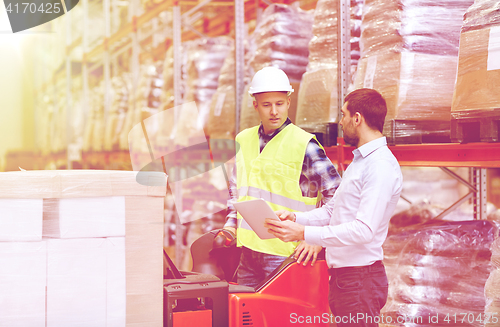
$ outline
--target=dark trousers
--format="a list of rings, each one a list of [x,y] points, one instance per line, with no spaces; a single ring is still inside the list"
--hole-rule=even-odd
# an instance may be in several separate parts
[[[388,294],[388,281],[384,266],[381,261],[378,261],[369,266],[357,267],[333,268],[329,269],[330,277],[330,284],[329,301],[330,307],[338,327],[343,327],[354,326],[359,327],[363,326],[370,327],[378,326],[378,322],[382,322],[379,317],[380,311],[386,303]]]

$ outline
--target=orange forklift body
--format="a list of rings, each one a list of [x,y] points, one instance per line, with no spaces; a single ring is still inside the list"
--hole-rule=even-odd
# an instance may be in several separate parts
[[[330,319],[328,299],[329,279],[326,262],[320,259],[313,267],[294,263],[290,265],[273,278],[271,282],[255,293],[239,293],[229,294],[229,327],[240,327],[251,326],[255,327],[274,326],[295,326],[303,324],[310,326],[329,326]]]

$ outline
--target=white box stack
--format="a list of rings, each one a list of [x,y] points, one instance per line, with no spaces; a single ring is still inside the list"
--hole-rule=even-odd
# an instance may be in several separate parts
[[[163,326],[163,206],[166,189],[166,176],[161,173],[151,173],[141,180],[151,181],[153,186],[141,185],[136,180],[138,172],[122,171],[31,171],[0,173],[0,254],[0,326],[39,326],[43,327],[92,326],[114,327],[125,326]]]
[[[45,327],[45,297],[46,267],[46,242],[0,242],[0,327]]]
[[[42,223],[43,203],[42,199],[0,199],[0,242],[7,241],[41,241],[42,237]]]
[[[56,199],[44,199],[43,232],[43,237],[67,238],[108,237],[121,236],[125,236],[125,196],[110,196],[108,197],[70,198]]]
[[[47,239],[47,326],[64,327],[106,326],[106,290],[107,286],[106,271],[106,238],[82,238],[80,239]]]

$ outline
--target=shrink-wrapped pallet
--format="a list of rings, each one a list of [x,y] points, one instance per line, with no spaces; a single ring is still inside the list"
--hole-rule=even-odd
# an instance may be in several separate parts
[[[108,113],[107,118],[104,139],[104,150],[110,151],[118,148],[119,136],[124,126],[126,114],[127,114],[129,103],[129,95],[131,88],[131,82],[128,74],[123,74],[120,76],[116,76],[111,79],[110,95],[111,101],[110,109]]]
[[[235,89],[236,85],[235,78],[235,49],[233,44],[231,50],[225,59],[220,71],[217,89],[212,97],[210,105],[210,110],[206,129],[209,137],[215,139],[234,139],[235,135],[236,104],[235,95]]]
[[[296,122],[297,103],[300,81],[307,68],[309,52],[308,45],[311,39],[313,18],[312,12],[302,10],[295,5],[273,4],[266,8],[250,39],[250,44],[249,61],[250,71],[248,72],[251,78],[254,73],[267,66],[273,66],[282,69],[287,75],[294,91],[291,95],[291,103],[288,114],[292,122]],[[260,118],[253,105],[253,98],[248,93],[249,85],[246,85],[241,103],[240,130],[255,126],[260,124]]]
[[[129,135],[133,128],[149,117],[157,114],[160,110],[163,81],[162,74],[162,63],[157,62],[143,65],[140,68],[140,76],[136,90],[129,98],[129,108],[126,115],[120,135],[120,149],[128,149],[132,146],[137,148],[134,142],[139,142],[133,135]],[[149,127],[151,143],[154,143],[156,135],[159,129],[159,124],[154,123]]]
[[[163,326],[163,207],[166,190],[166,176],[162,173],[141,173],[126,171],[102,171],[92,170],[62,171],[49,170],[0,173],[0,224],[15,232],[7,238],[1,235],[0,248],[0,326]],[[145,185],[138,184],[137,180],[146,181]]]
[[[498,234],[498,228],[489,221],[465,221],[449,222],[432,220],[422,224],[413,225],[389,235],[384,245],[384,261],[389,279],[389,294],[388,301],[382,311],[385,317],[398,325],[440,325],[450,324],[456,326],[483,326],[483,323],[476,319],[480,317],[484,320],[486,300],[485,295],[485,286],[491,267],[491,246]],[[467,320],[469,316],[474,316],[474,321]],[[463,315],[467,318],[462,322]]]
[[[236,86],[235,73],[235,49],[233,44],[230,52],[226,58],[220,72],[217,90],[212,99],[210,106],[210,113],[208,121],[207,132],[210,138],[221,139],[234,139],[235,135],[236,102],[235,99]],[[244,48],[245,52],[244,57],[245,65],[243,81],[245,85],[249,83],[252,77],[251,67],[247,64],[251,55],[250,50],[251,44],[247,38],[244,43]],[[245,106],[243,103],[240,109],[240,130],[253,126],[247,126],[242,118],[241,113]],[[244,93],[243,99],[249,95]]]
[[[83,151],[102,151],[103,147],[104,127],[104,82],[101,82],[91,90],[88,102],[89,108],[87,116],[83,140]]]
[[[460,28],[465,11],[472,4],[473,0],[451,0],[429,1],[425,0],[379,1],[366,0],[363,9],[363,19],[361,29],[361,58],[354,88],[374,88],[381,92],[388,102],[388,113],[386,120],[385,133],[392,137],[405,137],[427,133],[426,123],[408,126],[390,125],[392,120],[405,121],[449,121],[456,73]],[[449,123],[432,128],[432,133],[443,133],[449,136]]]
[[[272,4],[266,8],[262,15],[261,20],[256,27],[252,37],[255,42],[256,49],[250,61],[250,65],[255,72],[267,66],[274,66],[283,70],[287,75],[291,82],[300,82],[301,78],[307,67],[309,53],[308,44],[312,37],[312,29],[313,17],[312,13],[305,11],[292,5],[276,4]]]
[[[491,247],[492,254],[491,259],[492,270],[486,282],[485,289],[486,303],[485,312],[485,316],[491,317],[489,322],[485,323],[485,327],[499,326],[499,321],[497,320],[495,324],[494,318],[498,318],[500,315],[500,238],[494,241]]]
[[[390,51],[372,56],[362,58],[358,66],[358,72],[355,85],[359,88],[364,87],[373,88],[379,91],[385,98],[388,110],[386,120],[396,119],[409,119],[450,120],[450,107],[452,99],[457,63],[457,56],[437,55],[405,51],[399,53]],[[401,137],[413,131],[401,131]]]
[[[299,90],[296,123],[300,126],[313,128],[319,123],[336,122],[338,118],[338,109],[337,52],[338,42],[337,33],[338,25],[337,20],[338,0],[319,0],[314,13],[313,36],[309,44],[309,62],[307,68],[307,72],[303,75]],[[351,74],[354,76],[360,54],[359,41],[360,33],[362,2],[358,1],[351,1],[351,70]]]
[[[500,92],[497,91],[500,84],[500,5],[498,1],[492,0],[477,0],[466,12],[460,38],[460,46],[456,87],[454,92],[452,110],[454,117],[468,117],[482,112],[487,113],[495,110],[495,116],[498,117],[498,109],[500,109]]]
[[[203,131],[209,118],[210,106],[213,96],[217,89],[219,76],[221,69],[226,58],[229,55],[233,41],[226,37],[216,37],[196,40],[185,44],[186,62],[183,68],[183,78],[185,82],[185,92],[183,101],[186,103],[194,101],[196,104],[196,112],[181,111],[179,120],[176,126],[176,130],[174,140],[175,144],[186,144],[191,135],[196,135],[199,131]]]
[[[167,113],[164,111],[173,111],[174,105],[174,50],[172,45],[167,51],[165,60],[163,64],[163,84],[162,91],[160,98],[161,106],[160,108],[163,113],[159,114],[155,120],[155,124],[158,124],[159,128],[156,134],[156,138],[155,142],[158,147],[168,147],[169,144],[173,144],[175,119],[175,115],[172,113]],[[184,86],[183,83],[179,83],[180,93],[182,98]],[[181,46],[180,52],[183,53],[184,46]],[[180,62],[180,63],[182,67],[182,62]]]

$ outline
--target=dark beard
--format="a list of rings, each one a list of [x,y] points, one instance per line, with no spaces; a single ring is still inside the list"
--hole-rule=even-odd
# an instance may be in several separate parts
[[[359,142],[359,137],[355,135],[352,135],[350,136],[344,133],[343,137],[345,142],[350,145],[358,147],[357,146],[357,145]]]

